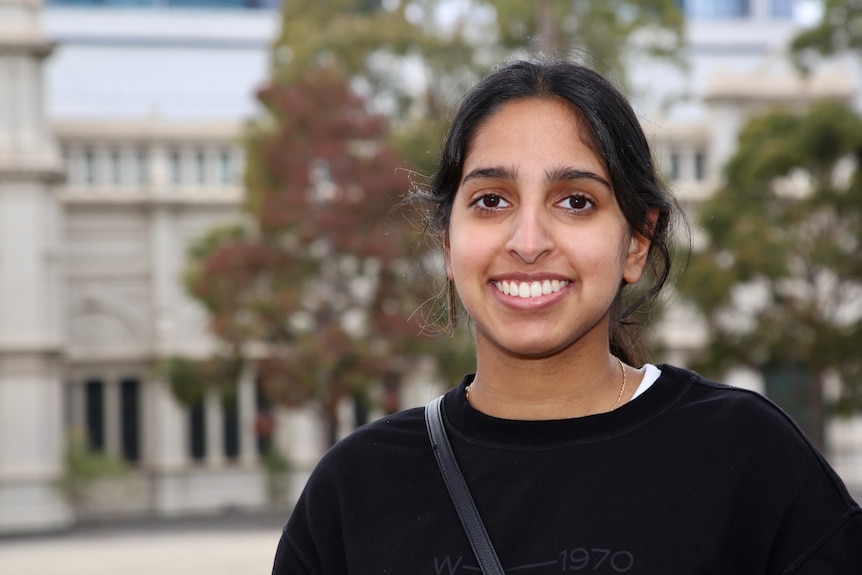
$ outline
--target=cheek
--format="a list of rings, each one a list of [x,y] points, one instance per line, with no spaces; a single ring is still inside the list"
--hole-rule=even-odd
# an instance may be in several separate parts
[[[447,273],[450,279],[455,279],[461,276],[465,271],[471,267],[471,262],[475,257],[475,252],[468,249],[467,243],[461,235],[450,236],[450,242],[446,260],[447,266]]]
[[[628,242],[619,243],[617,238],[610,238],[606,235],[590,234],[585,234],[568,238],[567,245],[568,259],[579,274],[605,277],[607,285],[617,287],[623,275],[626,265],[626,256],[628,248]]]
[[[469,233],[469,230],[461,229],[459,233],[451,234],[449,238],[449,244],[446,254],[446,270],[449,278],[457,281],[471,275],[480,274],[493,256],[494,249],[486,236],[479,233]]]

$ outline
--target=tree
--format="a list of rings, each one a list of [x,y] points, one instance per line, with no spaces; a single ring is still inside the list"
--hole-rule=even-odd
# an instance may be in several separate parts
[[[856,52],[862,50],[862,3],[855,0],[822,0],[822,15],[820,21],[814,26],[799,33],[793,40],[791,44],[791,53],[797,65],[805,71],[809,70],[819,57],[831,55],[849,51]]]
[[[437,23],[440,3],[435,0],[381,2],[374,0],[297,0],[285,3],[282,13],[281,32],[273,47],[272,83],[289,84],[300,74],[324,61],[336,64],[348,75],[354,88],[362,91],[372,105],[396,122],[428,115],[437,118],[446,111],[450,100],[462,92],[464,87],[475,79],[477,65],[474,55],[476,45],[468,39],[463,28],[456,24],[445,28]]]
[[[400,377],[414,359],[432,352],[440,357],[444,372],[470,353],[461,339],[419,338],[438,311],[432,303],[434,286],[427,276],[434,259],[416,252],[417,230],[400,201],[411,185],[403,156],[390,145],[391,140],[413,151],[431,140],[429,113],[442,114],[440,85],[428,95],[410,85],[410,74],[400,74],[421,56],[458,77],[454,70],[470,68],[458,36],[425,33],[423,17],[434,10],[434,1],[414,2],[385,9],[380,2],[366,0],[294,1],[285,3],[282,32],[273,49],[273,68],[270,80],[258,95],[265,112],[249,124],[246,141],[245,222],[211,231],[191,248],[186,280],[188,291],[208,309],[211,330],[223,345],[221,356],[204,362],[175,357],[165,365],[178,397],[199,399],[205,387],[224,393],[230,389],[221,375],[243,360],[253,359],[267,397],[281,406],[316,405],[329,423],[330,440],[334,441],[340,399],[351,395],[359,405],[368,405],[371,385],[382,385],[384,410],[398,409],[397,392]],[[430,166],[433,161],[426,149],[413,155],[420,165]],[[392,120],[402,129],[391,130]]]
[[[633,53],[678,61],[683,40],[684,17],[676,0],[607,0],[599,3],[589,0],[539,0],[531,3],[518,0],[466,0],[442,3],[437,0],[296,0],[284,4],[280,36],[274,45],[272,78],[277,82],[288,82],[309,65],[324,58],[339,63],[396,122],[396,128],[411,132],[398,141],[422,143],[423,147],[406,148],[408,160],[429,168],[428,152],[434,150],[440,122],[448,113],[453,102],[489,67],[517,54],[540,52],[588,57],[599,71],[612,74],[624,86],[627,60]]]
[[[830,406],[846,412],[862,408],[862,249],[862,119],[842,104],[830,101],[818,103],[805,113],[777,110],[751,120],[739,137],[739,148],[726,167],[724,184],[702,207],[697,221],[706,236],[706,248],[694,252],[682,293],[704,313],[710,327],[710,340],[697,367],[714,376],[734,366],[747,366],[764,374],[768,393],[796,389],[812,410],[794,413],[817,444],[824,446],[823,421]],[[841,384],[836,404],[824,407],[824,383],[832,376]],[[792,399],[785,407],[795,412]]]
[[[339,68],[324,63],[298,76],[292,84],[270,84],[258,94],[271,119],[257,123],[249,132],[246,207],[251,225],[213,233],[205,239],[187,274],[188,290],[208,308],[212,330],[236,357],[254,356],[262,385],[271,399],[285,405],[318,404],[333,430],[337,427],[337,405],[343,396],[363,397],[371,382],[401,371],[407,340],[421,330],[409,317],[417,305],[402,281],[410,229],[397,203],[406,184],[396,179],[399,157],[386,142],[387,124],[384,118],[370,113]]]
[[[600,2],[585,0],[523,2],[518,0],[490,0],[484,3],[495,8],[500,43],[506,51],[529,49],[552,53],[561,52],[583,51],[598,71],[612,75],[621,85],[625,85],[627,61],[633,50],[659,58],[674,60],[678,58],[683,39],[684,17],[676,0],[607,0]]]

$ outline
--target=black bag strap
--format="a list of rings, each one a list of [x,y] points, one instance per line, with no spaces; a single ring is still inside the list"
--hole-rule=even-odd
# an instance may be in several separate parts
[[[479,564],[481,571],[484,575],[504,575],[504,571],[500,563],[453,452],[444,427],[442,412],[443,395],[425,405],[425,412],[426,425],[436,459],[447,488]]]

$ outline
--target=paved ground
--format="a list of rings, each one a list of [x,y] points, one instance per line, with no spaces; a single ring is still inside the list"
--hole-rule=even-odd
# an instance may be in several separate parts
[[[0,538],[0,575],[268,575],[271,571],[273,557],[284,517],[280,515],[248,517],[231,516],[215,518],[82,527],[66,532],[49,535]]]
[[[270,575],[274,553],[286,513],[280,512],[266,515],[230,515],[207,518],[82,526],[63,533],[36,536],[0,537],[0,575]],[[862,501],[862,492],[856,491],[857,501]]]

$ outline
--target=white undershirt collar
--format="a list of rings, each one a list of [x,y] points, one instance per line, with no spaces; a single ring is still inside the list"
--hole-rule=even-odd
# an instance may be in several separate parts
[[[639,385],[631,399],[629,401],[633,400],[650,388],[660,376],[661,372],[659,368],[653,364],[648,363],[643,365],[644,371],[644,375]]]

